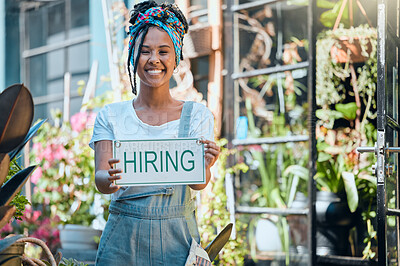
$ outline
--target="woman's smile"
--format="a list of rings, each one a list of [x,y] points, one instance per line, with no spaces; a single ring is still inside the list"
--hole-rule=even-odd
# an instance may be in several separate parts
[[[163,71],[159,69],[153,69],[151,70],[147,70],[148,73],[152,75],[156,75],[161,73]]]

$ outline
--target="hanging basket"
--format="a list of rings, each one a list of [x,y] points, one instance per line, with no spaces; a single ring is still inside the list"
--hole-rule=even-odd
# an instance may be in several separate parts
[[[351,39],[347,36],[343,36],[338,39],[336,44],[332,46],[331,51],[330,51],[332,59],[339,63],[348,63],[346,62],[355,63],[360,63],[364,62],[369,58],[362,54],[362,48],[360,42],[360,38],[356,37]],[[369,55],[371,53],[372,49],[371,41],[368,38],[367,43],[366,51]]]
[[[199,23],[189,27],[188,33],[184,39],[183,52],[185,57],[190,58],[194,58],[210,54],[212,52],[211,43],[211,26],[207,23]]]

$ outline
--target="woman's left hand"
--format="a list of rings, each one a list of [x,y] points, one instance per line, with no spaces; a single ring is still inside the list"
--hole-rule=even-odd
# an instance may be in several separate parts
[[[208,140],[201,140],[205,147],[205,165],[206,169],[210,169],[215,163],[219,156],[220,152],[220,147],[216,145],[216,143],[212,141]]]

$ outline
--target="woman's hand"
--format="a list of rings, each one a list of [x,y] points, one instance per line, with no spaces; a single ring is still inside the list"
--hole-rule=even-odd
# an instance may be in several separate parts
[[[216,143],[212,141],[208,140],[201,140],[201,142],[205,144],[205,156],[204,154],[205,160],[205,165],[206,169],[210,169],[215,163],[219,156],[220,152],[220,147],[216,145]]]
[[[115,192],[120,189],[120,186],[116,185],[114,181],[121,179],[120,173],[122,172],[121,169],[115,169],[114,165],[119,162],[120,159],[112,158],[112,142],[108,140],[103,140],[95,143],[95,181],[97,189],[102,193],[106,194],[110,194]]]
[[[123,171],[120,169],[114,169],[114,164],[119,163],[119,159],[112,158],[108,160],[108,164],[110,165],[110,169],[108,171],[109,176],[108,177],[108,181],[110,181],[108,188],[109,191],[113,191],[110,193],[113,193],[120,189],[120,186],[116,185],[115,182],[117,180],[121,179],[121,177],[119,174]]]
[[[205,160],[206,180],[206,184],[197,184],[189,185],[192,189],[196,190],[200,190],[204,189],[207,185],[211,177],[211,173],[210,169],[215,163],[219,156],[220,152],[220,147],[216,145],[216,143],[212,141],[203,139],[199,141],[203,143],[204,143],[205,148],[205,152],[204,156]]]

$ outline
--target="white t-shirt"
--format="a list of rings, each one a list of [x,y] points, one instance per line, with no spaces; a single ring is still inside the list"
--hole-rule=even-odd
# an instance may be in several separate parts
[[[101,140],[132,140],[155,139],[164,139],[177,138],[179,129],[180,119],[171,121],[158,126],[152,126],[141,121],[137,115],[130,100],[122,102],[114,103],[107,105],[101,109],[97,115],[94,126],[93,135],[90,141],[89,146],[94,150],[94,143]],[[194,103],[191,115],[190,125],[188,137],[202,137],[206,139],[214,141],[214,117],[208,108],[202,104],[198,103]],[[118,198],[120,190],[113,194],[113,198]],[[152,118],[155,123],[161,118],[156,116]]]

